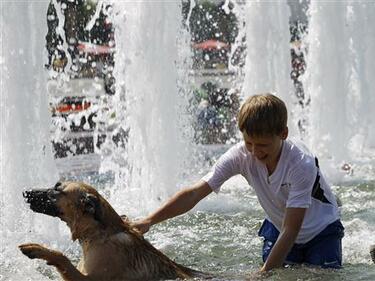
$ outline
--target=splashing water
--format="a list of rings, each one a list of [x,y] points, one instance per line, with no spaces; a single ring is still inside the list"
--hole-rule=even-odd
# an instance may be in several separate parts
[[[290,65],[289,44],[289,40],[290,35],[288,22],[290,13],[287,3],[284,1],[277,1],[264,3],[251,1],[246,6],[247,13],[245,21],[246,23],[246,31],[247,53],[245,68],[244,88],[243,92],[245,97],[260,93],[273,92],[280,96],[287,104],[291,103],[292,84],[289,78],[291,69]]]
[[[102,170],[115,173],[115,181],[99,180],[98,186],[117,210],[135,216],[145,215],[159,205],[182,184],[197,180],[206,170],[208,165],[195,156],[195,151],[206,152],[210,147],[194,146],[191,142],[192,131],[188,124],[191,118],[188,114],[190,54],[189,37],[183,27],[180,4],[173,1],[119,1],[114,7],[114,20],[116,24],[116,43],[115,72],[117,87],[113,102],[117,122],[129,130],[129,139],[125,148],[116,148],[108,144],[102,150]],[[311,106],[302,110],[309,124],[306,141],[323,160],[323,169],[334,184],[333,188],[343,202],[342,213],[346,234],[343,242],[344,268],[338,272],[305,267],[277,271],[268,280],[354,280],[375,280],[375,271],[368,251],[375,229],[375,173],[374,169],[375,129],[371,109],[375,108],[374,84],[369,76],[375,72],[374,3],[351,1],[332,2],[312,1],[310,5],[309,31],[305,41],[306,47],[307,72],[302,79],[306,94],[311,97]],[[21,192],[30,187],[52,185],[58,178],[51,151],[49,140],[50,117],[47,108],[46,75],[43,69],[46,27],[45,16],[49,1],[1,3],[1,45],[0,63],[1,71],[1,220],[0,224],[1,244],[0,280],[58,280],[58,275],[41,261],[31,261],[18,252],[17,245],[26,242],[44,243],[62,251],[75,261],[79,255],[79,246],[71,243],[66,226],[40,214],[33,214],[23,202]],[[224,276],[223,280],[243,280],[245,275],[259,268],[261,243],[256,234],[263,217],[254,193],[244,180],[236,177],[226,183],[221,194],[209,197],[186,215],[155,226],[146,236],[153,244],[179,263]],[[290,110],[290,123],[292,135],[299,137],[296,127],[301,111],[290,84],[289,9],[284,1],[260,2],[246,1],[239,11],[240,22],[247,23],[241,34],[246,34],[247,52],[243,90],[243,98],[255,92],[275,91],[285,100]],[[90,182],[92,178],[82,176],[83,180]]]
[[[49,117],[46,89],[46,77],[42,69],[45,56],[44,49],[44,37],[46,33],[45,18],[34,15],[45,15],[47,4],[42,2],[8,2],[1,5],[1,79],[1,150],[0,154],[1,164],[0,184],[1,188],[0,212],[1,268],[1,280],[40,280],[44,278],[41,274],[22,257],[17,245],[25,242],[30,239],[42,241],[59,241],[59,227],[57,221],[44,218],[25,212],[26,206],[23,202],[22,191],[28,188],[49,186],[58,179],[57,172],[53,160],[49,138],[50,115]],[[40,27],[31,29],[32,25]],[[36,233],[40,233],[41,237]]]
[[[312,1],[310,8],[311,17],[309,30],[307,64],[309,69],[305,78],[306,90],[311,97],[311,106],[309,110],[310,126],[308,136],[309,143],[319,156],[330,160],[336,168],[346,163],[352,166],[356,174],[356,164],[358,169],[368,167],[359,175],[366,178],[366,170],[370,177],[374,174],[373,168],[374,162],[374,137],[375,121],[369,112],[375,107],[374,84],[372,80],[372,74],[375,70],[374,58],[375,40],[370,34],[374,34],[375,28],[371,22],[375,13],[375,3],[348,1],[325,3]]]
[[[123,195],[116,196],[120,205],[129,200],[136,203],[137,208],[148,212],[174,192],[181,169],[188,158],[189,134],[186,130],[185,118],[187,105],[186,95],[182,89],[186,83],[182,66],[179,46],[185,38],[182,34],[181,6],[177,3],[171,2],[157,2],[153,3],[141,1],[137,3],[131,2],[118,3],[115,7],[117,15],[114,20],[117,24],[116,38],[117,48],[115,74],[119,83],[117,90],[119,100],[117,109],[117,115],[128,128],[129,136],[127,147],[122,153],[126,160],[126,167],[117,166],[120,170],[118,179],[115,184]],[[108,158],[112,169],[113,156],[118,157],[117,152]],[[124,198],[124,186],[126,190],[126,198]],[[148,200],[143,200],[146,193]]]

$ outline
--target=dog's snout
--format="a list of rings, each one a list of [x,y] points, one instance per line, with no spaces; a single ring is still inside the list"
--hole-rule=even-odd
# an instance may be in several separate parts
[[[33,201],[37,201],[41,202],[55,199],[55,198],[58,193],[56,191],[47,189],[45,190],[27,190],[23,192],[23,196],[26,200],[27,203],[32,203]]]
[[[25,199],[27,199],[31,198],[32,195],[32,191],[30,190],[26,191],[25,190],[22,194]]]
[[[35,201],[44,201],[42,200],[47,198],[47,196],[46,191],[36,190],[27,190],[23,192],[23,196],[26,200],[27,203],[31,203]]]
[[[45,189],[47,190],[28,190],[23,192],[23,198],[24,196],[26,202],[30,204],[30,207],[33,211],[53,216],[57,216],[59,213],[58,209],[56,205],[57,197],[59,193],[58,191],[50,189]]]

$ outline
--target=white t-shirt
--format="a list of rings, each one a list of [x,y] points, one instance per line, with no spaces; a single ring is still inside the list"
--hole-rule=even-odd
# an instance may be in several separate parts
[[[209,173],[202,178],[217,193],[223,183],[231,177],[239,174],[243,176],[254,189],[260,203],[267,215],[267,219],[280,231],[282,226],[283,219],[286,208],[307,208],[304,220],[295,243],[306,243],[318,234],[329,224],[339,219],[339,212],[336,199],[325,179],[316,165],[315,158],[302,143],[298,143],[287,140],[283,142],[281,154],[275,171],[269,176],[266,166],[254,157],[246,148],[244,141],[238,144],[229,149],[226,153],[222,155]]]

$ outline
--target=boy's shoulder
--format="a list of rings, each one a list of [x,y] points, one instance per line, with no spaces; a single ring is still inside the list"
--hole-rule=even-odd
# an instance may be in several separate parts
[[[311,167],[316,167],[314,154],[309,150],[305,144],[301,141],[293,139],[289,139],[285,141],[285,147],[282,149],[285,149],[285,154],[284,161],[288,163],[290,168],[291,167],[305,170],[306,169],[311,169]]]
[[[313,154],[306,145],[306,144],[302,142],[303,141],[296,139],[293,138],[285,140],[285,144],[287,148],[293,154],[301,155],[302,156],[315,157]]]
[[[238,164],[242,165],[246,163],[250,160],[251,156],[245,145],[246,144],[242,141],[240,142],[235,144],[228,149],[220,158],[222,161],[226,161],[238,163]]]
[[[229,148],[228,152],[234,155],[245,157],[248,155],[249,155],[249,153],[247,149],[244,141],[240,141]]]

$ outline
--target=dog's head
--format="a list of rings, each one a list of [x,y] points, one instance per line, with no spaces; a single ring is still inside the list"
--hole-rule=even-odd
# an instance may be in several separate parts
[[[92,187],[86,184],[79,182],[59,182],[52,188],[42,190],[38,189],[25,191],[23,195],[32,210],[35,212],[41,213],[59,218],[67,223],[72,232],[73,240],[81,238],[86,232],[89,233],[91,228],[100,229],[104,229],[110,227],[117,230],[123,226],[123,222],[107,201]]]

